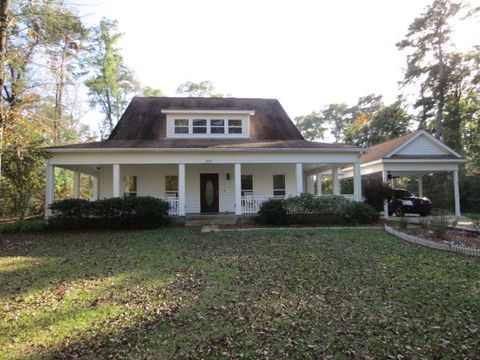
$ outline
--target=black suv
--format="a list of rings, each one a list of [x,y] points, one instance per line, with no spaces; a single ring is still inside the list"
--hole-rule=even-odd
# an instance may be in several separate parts
[[[423,217],[429,215],[431,208],[431,201],[426,198],[420,198],[415,196],[410,192],[405,190],[395,189],[393,192],[393,197],[389,203],[389,213],[390,215],[394,214],[400,217],[404,216],[405,213],[416,213]]]

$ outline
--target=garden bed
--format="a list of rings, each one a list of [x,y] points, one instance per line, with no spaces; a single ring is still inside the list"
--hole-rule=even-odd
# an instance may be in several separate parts
[[[457,245],[471,248],[480,249],[480,234],[469,231],[457,230],[451,229],[447,230],[445,236],[439,238],[434,235],[433,231],[420,227],[411,227],[406,229],[396,229],[398,230],[414,236],[420,237],[427,240],[440,243],[445,243]]]

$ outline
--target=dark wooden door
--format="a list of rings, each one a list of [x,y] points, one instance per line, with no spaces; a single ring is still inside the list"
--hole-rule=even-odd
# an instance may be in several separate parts
[[[214,213],[219,211],[219,175],[216,173],[209,173],[207,174],[200,174],[200,189],[201,211],[203,213]]]

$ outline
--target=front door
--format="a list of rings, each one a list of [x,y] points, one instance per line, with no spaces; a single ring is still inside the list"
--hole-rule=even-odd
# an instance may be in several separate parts
[[[219,177],[217,173],[209,173],[207,174],[200,174],[200,189],[201,211],[203,213],[214,213],[219,211]]]

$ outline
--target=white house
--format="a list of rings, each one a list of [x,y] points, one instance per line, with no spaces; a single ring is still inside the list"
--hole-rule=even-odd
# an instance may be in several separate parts
[[[252,214],[257,212],[261,203],[270,197],[296,195],[306,192],[314,193],[314,181],[317,173],[328,172],[333,178],[333,192],[340,195],[339,169],[349,167],[353,169],[354,193],[343,195],[356,200],[361,200],[360,156],[364,148],[340,144],[331,144],[306,141],[290,119],[278,101],[273,99],[137,97],[133,99],[108,139],[98,142],[61,146],[48,149],[50,157],[47,163],[47,188],[46,201],[48,217],[48,205],[54,201],[54,167],[61,167],[75,172],[75,195],[79,196],[79,174],[84,173],[95,177],[95,198],[116,197],[127,195],[150,196],[166,199],[171,205],[171,215],[182,216],[186,214],[213,213]]]
[[[456,216],[460,216],[458,180],[458,165],[464,161],[458,154],[428,133],[421,130],[367,149],[343,144],[334,144],[306,141],[276,99],[135,97],[132,101],[108,139],[103,141],[48,148],[50,155],[47,166],[46,215],[49,216],[48,207],[54,200],[55,166],[75,171],[74,196],[80,195],[80,172],[94,177],[94,198],[130,196],[152,196],[165,199],[171,204],[170,215],[182,217],[191,214],[231,213],[239,216],[257,213],[261,203],[269,198],[311,193],[321,197],[321,181],[327,176],[332,178],[333,193],[358,201],[362,198],[361,177],[380,173],[386,183],[389,177],[408,176],[445,171],[453,172]],[[340,179],[353,179],[354,194],[341,194]],[[418,193],[422,194],[421,179]]]

